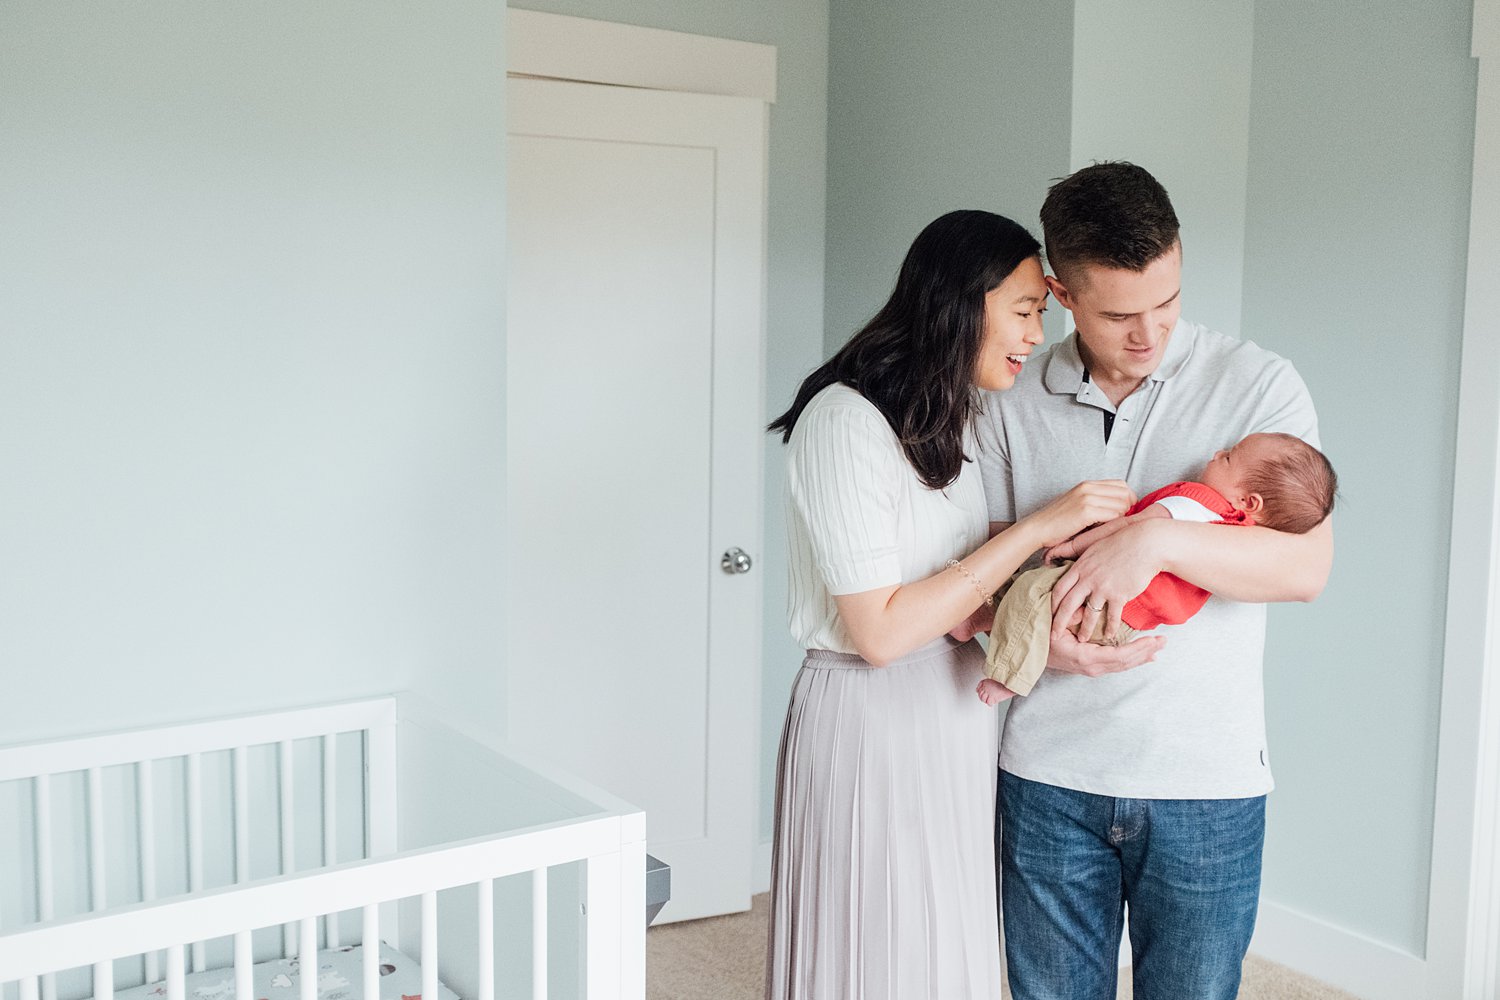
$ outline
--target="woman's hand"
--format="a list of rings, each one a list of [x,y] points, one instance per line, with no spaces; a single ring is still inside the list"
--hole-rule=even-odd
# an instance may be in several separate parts
[[[1040,509],[1022,520],[1019,524],[1029,524],[1038,534],[1042,549],[1056,546],[1082,531],[1102,522],[1110,521],[1122,515],[1137,499],[1125,481],[1117,480],[1081,482]]]
[[[981,604],[969,617],[949,631],[949,636],[961,642],[965,642],[982,632],[987,633],[991,630],[994,621],[995,607],[991,605]]]

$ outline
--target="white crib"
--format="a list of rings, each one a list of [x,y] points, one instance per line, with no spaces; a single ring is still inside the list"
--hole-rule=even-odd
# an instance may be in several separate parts
[[[326,706],[0,748],[0,1000],[113,1000],[116,991],[165,980],[165,1000],[190,1000],[183,985],[190,972],[223,968],[237,1000],[255,1000],[253,964],[383,940],[420,963],[423,998],[438,1000],[440,981],[467,1000],[585,996],[593,1000],[644,1000],[646,824],[643,812],[570,778],[516,758],[442,720],[436,708],[408,694]],[[364,946],[352,1000],[379,998],[379,947]],[[318,1000],[318,977],[304,975],[297,1000]]]

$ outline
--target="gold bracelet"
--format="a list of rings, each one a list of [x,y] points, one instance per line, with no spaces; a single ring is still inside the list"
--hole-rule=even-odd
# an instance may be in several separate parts
[[[986,607],[994,607],[994,597],[991,591],[985,588],[981,580],[958,560],[950,558],[947,563],[948,567],[955,568],[972,583],[982,596]]]

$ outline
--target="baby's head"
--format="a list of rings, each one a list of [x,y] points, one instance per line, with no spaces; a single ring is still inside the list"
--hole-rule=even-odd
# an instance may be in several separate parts
[[[1319,451],[1295,436],[1278,433],[1259,433],[1250,435],[1228,450],[1217,452],[1200,477],[1200,481],[1216,490],[1237,509],[1245,511],[1258,524],[1272,529],[1302,534],[1322,522],[1333,509],[1337,491],[1337,478],[1327,458]]]

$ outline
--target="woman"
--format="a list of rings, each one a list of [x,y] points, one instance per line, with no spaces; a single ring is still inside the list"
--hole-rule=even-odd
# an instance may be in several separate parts
[[[1037,241],[1016,223],[989,212],[961,211],[943,216],[922,230],[907,255],[888,303],[849,343],[803,382],[790,409],[769,426],[789,444],[790,626],[809,652],[796,679],[779,751],[767,995],[771,1000],[996,999],[1001,991],[993,850],[997,723],[994,714],[973,695],[985,658],[978,644],[948,638],[1034,551],[1122,513],[1133,498],[1123,482],[1085,483],[987,542],[987,515],[971,432],[979,390],[1008,389],[1043,336],[1041,317],[1046,297]]]

